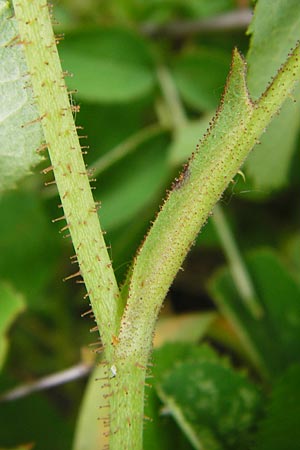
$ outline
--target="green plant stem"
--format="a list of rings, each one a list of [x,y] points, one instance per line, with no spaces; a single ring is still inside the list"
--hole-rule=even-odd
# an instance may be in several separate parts
[[[144,367],[151,350],[153,331],[161,305],[172,282],[194,240],[230,181],[237,172],[254,145],[295,85],[296,80],[300,78],[300,54],[298,46],[275,78],[266,92],[257,102],[253,103],[248,94],[245,78],[245,63],[236,50],[234,53],[231,74],[228,80],[222,105],[215,118],[211,128],[204,138],[189,164],[175,183],[143,244],[139,250],[135,260],[129,287],[128,301],[121,322],[121,327],[115,351],[116,371],[114,397],[112,404],[111,416],[115,421],[115,430],[122,429],[122,436],[114,433],[112,449],[140,450],[142,447],[140,437],[142,433],[141,402],[134,403],[134,393],[142,379],[136,372],[137,365]],[[138,413],[135,417],[134,412],[126,398],[131,399]],[[132,428],[131,416],[136,418],[134,432]]]
[[[183,107],[182,106],[176,86],[169,71],[164,66],[160,65],[157,69],[157,74],[160,85],[162,92],[170,113],[171,123],[173,127],[174,132],[180,128],[186,125],[188,121]]]
[[[263,310],[257,299],[254,287],[246,266],[243,260],[234,237],[222,208],[218,203],[214,209],[212,219],[216,230],[228,261],[232,276],[238,291],[245,305],[254,318],[260,318],[263,314]]]
[[[258,302],[254,287],[236,242],[220,205],[216,205],[212,218],[224,252],[227,258],[234,281],[242,299],[246,307],[255,318],[261,317],[263,312],[261,306]],[[171,122],[175,133],[181,128],[185,126],[188,120],[183,106],[181,102],[174,82],[170,74],[166,68],[161,67],[159,79],[161,83],[161,88],[170,113],[171,118],[177,118]],[[173,110],[178,111],[173,117]]]
[[[92,195],[79,141],[73,118],[63,74],[57,50],[47,3],[43,0],[13,0],[14,8],[19,30],[20,40],[24,45],[24,51],[43,130],[52,165],[49,170],[53,169],[56,183],[59,192],[64,213],[63,218],[67,223],[66,229],[70,232],[80,270],[70,277],[82,276],[88,293],[97,325],[101,332],[101,337],[108,356],[111,351],[111,343],[113,336],[117,335],[122,311],[119,305],[119,291],[109,257]]]
[[[132,152],[139,146],[146,141],[158,135],[163,132],[166,128],[158,124],[154,124],[144,128],[132,135],[112,149],[96,161],[95,161],[91,167],[91,168],[96,176],[103,172],[117,162]]]

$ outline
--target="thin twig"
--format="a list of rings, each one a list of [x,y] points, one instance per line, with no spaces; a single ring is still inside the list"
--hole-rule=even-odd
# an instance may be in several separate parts
[[[236,10],[226,13],[205,19],[197,20],[178,21],[167,23],[162,25],[149,23],[146,23],[141,26],[141,32],[146,35],[152,37],[156,37],[161,36],[177,38],[178,37],[184,37],[193,34],[212,32],[232,31],[246,29],[252,18],[252,10],[249,8],[244,8],[242,9]]]
[[[257,294],[250,275],[237,244],[236,239],[231,229],[224,213],[220,205],[218,203],[214,209],[214,213],[212,217],[214,225],[230,267],[231,273],[237,289],[245,306],[253,316],[254,318],[258,319],[262,317],[264,312],[258,300]]]
[[[140,130],[123,141],[104,155],[94,162],[91,168],[94,175],[98,175],[107,169],[127,155],[132,152],[141,144],[147,140],[160,134],[167,129],[157,124],[153,124],[146,127]]]
[[[92,371],[93,365],[85,363],[80,363],[65,370],[43,377],[38,380],[21,385],[7,392],[0,396],[0,402],[12,401],[18,399],[22,398],[31,394],[35,392],[47,389],[76,380],[82,378],[86,376]]]

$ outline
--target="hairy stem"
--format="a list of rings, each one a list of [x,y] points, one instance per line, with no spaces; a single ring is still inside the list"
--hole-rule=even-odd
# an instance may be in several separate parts
[[[200,229],[206,221],[216,203],[273,117],[289,94],[300,77],[300,54],[298,46],[280,70],[268,89],[256,103],[252,102],[247,90],[245,78],[245,63],[237,51],[234,52],[231,74],[226,87],[222,105],[216,116],[210,129],[181,175],[175,182],[148,235],[138,252],[133,269],[129,287],[128,301],[122,318],[115,359],[120,366],[120,377],[116,370],[114,398],[111,413],[116,419],[115,430],[122,429],[122,436],[126,438],[122,443],[124,449],[141,450],[140,438],[134,446],[135,439],[142,434],[141,404],[135,405],[139,410],[135,419],[141,421],[134,428],[132,434],[132,423],[127,419],[133,416],[129,402],[126,409],[118,406],[125,405],[127,397],[133,396],[138,384],[138,376],[130,378],[129,373],[134,373],[135,367],[145,366],[151,350],[153,332],[159,311],[168,289]],[[116,431],[113,449],[117,449],[121,444],[121,436]]]
[[[119,292],[98,218],[97,211],[90,187],[87,173],[76,129],[73,118],[63,74],[57,50],[47,3],[43,0],[14,0],[13,4],[20,35],[20,41],[24,46],[25,55],[37,106],[39,111],[46,144],[48,148],[51,161],[49,170],[53,170],[63,209],[63,214],[62,218],[66,220],[76,254],[80,270],[69,277],[81,276],[84,281],[91,304],[97,325],[101,331],[102,340],[106,350],[109,354],[113,336],[117,335],[120,318],[122,312],[118,302]]]
[[[241,297],[249,311],[250,314],[257,318],[262,316],[262,309],[256,298],[255,290],[239,249],[220,205],[216,205],[214,209],[213,222],[220,240],[220,243],[226,256],[237,288],[241,295]],[[159,78],[164,97],[168,106],[170,117],[174,118],[172,122],[175,134],[181,128],[185,126],[188,120],[185,113],[184,108],[181,102],[173,80],[171,76],[165,68],[161,68]],[[177,113],[173,114],[174,109]]]

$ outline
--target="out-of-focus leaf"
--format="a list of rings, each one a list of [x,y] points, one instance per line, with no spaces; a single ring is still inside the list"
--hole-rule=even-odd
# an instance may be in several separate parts
[[[285,449],[292,450],[298,450],[300,439],[300,391],[299,387],[300,371],[300,366],[296,365],[289,368],[283,375],[274,385],[270,403],[267,407],[266,416],[260,425],[259,431],[256,437],[256,444],[254,447],[255,450],[281,450]]]
[[[134,153],[130,154],[105,172],[99,181],[96,193],[101,201],[102,205],[100,212],[100,217],[101,223],[104,229],[109,231],[124,223],[140,211],[156,194],[160,192],[168,174],[167,153],[169,142],[168,138],[165,133],[153,138],[139,146]]]
[[[271,2],[267,0],[260,0],[256,6],[253,20],[249,28],[251,39],[250,49],[247,57],[248,65],[248,73],[247,80],[250,93],[254,98],[258,98],[266,88],[271,78],[275,76],[279,66],[285,61],[290,51],[296,44],[300,37],[300,4],[298,0],[275,0]],[[300,114],[300,87],[295,90],[294,97],[298,101],[294,104],[290,98],[286,101],[279,116],[274,118],[266,133],[261,139],[261,144],[252,151],[245,165],[246,172],[253,181],[255,188],[260,188],[268,191],[280,188],[287,184],[299,128]]]
[[[87,144],[91,147],[85,159],[89,165],[129,137],[137,132],[143,125],[142,120],[145,108],[148,108],[148,102],[130,102],[130,104],[122,104],[118,105],[112,104],[96,104],[84,102],[80,102],[81,109],[76,119],[78,125],[83,126],[85,131],[81,134],[88,135]],[[114,123],[119,125],[112,129]]]
[[[220,271],[215,275],[210,284],[210,291],[221,310],[232,324],[253,361],[262,373],[270,376],[281,373],[287,366],[297,360],[300,348],[300,290],[299,286],[280,261],[277,256],[270,251],[265,250],[257,252],[245,260],[264,313],[263,317],[255,320],[247,311],[237,292],[229,271],[227,268]]]
[[[50,400],[41,394],[33,394],[33,395],[11,402],[0,403],[0,419],[1,423],[0,432],[0,441],[2,446],[8,448],[17,446],[21,443],[30,443],[34,444],[34,450],[65,450],[71,448],[71,440],[72,432],[70,424],[50,401]]]
[[[203,337],[210,326],[216,318],[216,313],[191,313],[187,314],[176,315],[169,317],[161,317],[158,321],[155,332],[154,341],[154,347],[158,347],[167,342],[181,341],[188,342],[197,342]]]
[[[195,121],[191,121],[177,131],[175,135],[175,138],[170,147],[169,152],[169,160],[172,165],[177,166],[183,163],[188,160],[188,159],[196,149],[197,145],[209,127],[209,122],[212,116],[210,115],[206,115],[199,120]]]
[[[134,2],[136,7],[134,12],[135,12],[136,17],[145,21],[148,30],[152,31],[153,26],[171,22],[178,19],[178,17],[183,18],[194,18],[196,19],[203,18],[219,14],[235,7],[234,0],[212,0],[208,2],[207,0],[178,0],[166,2],[166,1],[149,0],[146,2]]]
[[[288,241],[286,248],[287,257],[288,257],[290,265],[291,270],[298,281],[300,284],[300,233],[299,233],[295,235]]]
[[[73,89],[78,89],[80,98],[93,102],[127,102],[146,95],[153,89],[155,82],[155,77],[150,54],[143,40],[131,32],[121,29],[98,29],[84,30],[68,35],[60,47],[59,51],[65,68],[74,74],[74,78],[67,79],[68,86]],[[118,124],[111,124],[117,127]]]
[[[106,423],[107,421],[102,419],[109,414],[107,406],[107,398],[102,397],[109,392],[105,380],[107,374],[103,366],[99,365],[92,373],[89,380],[79,412],[72,450],[99,450],[99,448],[105,448],[108,442],[108,437],[104,435],[108,430]]]
[[[180,93],[187,104],[201,111],[210,111],[217,107],[224,87],[230,64],[230,55],[223,51],[209,48],[202,48],[193,53],[184,54],[176,61],[173,67],[174,78]]]
[[[8,192],[0,199],[0,216],[6,219],[0,221],[0,273],[2,278],[11,281],[18,291],[26,294],[28,305],[33,306],[33,305],[43,307],[41,297],[37,298],[37,295],[49,280],[49,276],[54,273],[55,250],[58,248],[53,244],[55,237],[55,231],[49,220],[46,216],[39,197],[29,192]]]
[[[22,45],[17,45],[18,33],[15,20],[12,16],[12,12],[8,2],[1,0],[0,3],[0,94],[1,98],[0,109],[0,139],[1,143],[0,154],[0,192],[15,185],[18,180],[29,173],[31,168],[38,163],[41,159],[36,150],[40,145],[43,139],[42,129],[39,122],[28,124],[38,118],[37,110],[33,105],[33,94],[31,90],[28,86],[29,78],[24,56]]]
[[[0,282],[0,371],[2,367],[5,359],[8,346],[7,332],[12,323],[21,311],[25,308],[25,304],[23,299],[21,295],[15,292],[11,287],[4,283]]]
[[[212,15],[217,15],[230,9],[233,9],[235,6],[234,0],[209,0],[211,1],[203,0],[182,0],[177,3],[181,3],[182,7],[186,9],[186,11],[190,13],[191,16],[196,17],[208,17]]]
[[[181,346],[179,351],[168,345],[155,353],[154,360],[156,367],[157,380],[155,386],[166,409],[175,419],[186,435],[195,449],[208,450],[223,449],[224,444],[228,449],[243,448],[238,446],[247,442],[249,431],[254,422],[260,403],[260,397],[256,388],[249,382],[245,376],[235,372],[208,347]],[[169,355],[170,351],[178,357],[172,361]],[[168,365],[165,360],[165,355],[169,363]]]
[[[145,416],[151,419],[146,421],[145,422],[143,437],[143,450],[169,450],[175,448],[179,450],[192,450],[192,447],[188,440],[168,412],[166,415],[163,404],[158,397],[155,388],[146,389],[146,396],[147,398],[145,406]]]

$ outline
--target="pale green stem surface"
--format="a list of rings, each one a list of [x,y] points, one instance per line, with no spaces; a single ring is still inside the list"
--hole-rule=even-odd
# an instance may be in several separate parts
[[[113,336],[117,336],[121,312],[118,303],[119,291],[100,226],[94,200],[92,195],[79,141],[70,106],[69,99],[57,50],[47,3],[43,0],[14,0],[13,4],[19,28],[20,40],[24,45],[24,50],[38,109],[40,114],[46,144],[48,148],[52,166],[63,209],[63,217],[66,221],[77,257],[80,269],[79,275],[83,278],[90,300],[97,324],[100,330],[103,343],[109,353]]]
[[[261,305],[258,303],[253,284],[233,235],[220,205],[216,205],[212,219],[228,262],[235,284],[246,307],[255,318],[261,317],[263,313]],[[185,113],[184,108],[181,102],[174,82],[171,75],[166,68],[161,67],[159,73],[159,79],[161,83],[161,87],[168,107],[173,126],[175,133],[179,129],[185,126],[188,120]],[[173,116],[173,110],[177,113]]]

